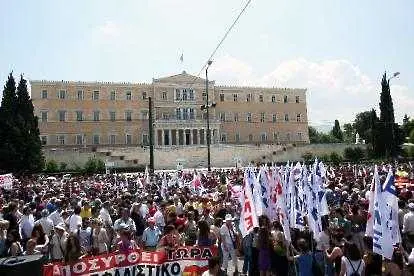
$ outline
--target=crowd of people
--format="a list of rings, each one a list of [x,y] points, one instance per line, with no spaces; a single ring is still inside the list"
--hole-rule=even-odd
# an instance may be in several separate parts
[[[330,214],[322,217],[322,232],[315,238],[306,226],[304,230],[291,229],[291,242],[287,242],[281,222],[260,215],[258,226],[243,237],[238,226],[241,205],[234,195],[234,187],[243,185],[244,170],[239,169],[215,170],[211,172],[157,172],[150,178],[143,174],[136,174],[51,177],[41,176],[24,176],[15,180],[11,189],[1,189],[0,206],[0,257],[41,254],[46,261],[73,262],[87,256],[116,252],[126,253],[138,249],[152,251],[175,248],[179,246],[218,246],[220,254],[209,259],[209,269],[204,275],[227,275],[230,261],[234,273],[249,275],[348,275],[414,275],[414,199],[410,185],[398,186],[399,208],[399,219],[403,242],[396,246],[392,260],[387,260],[372,251],[373,238],[364,235],[368,214],[368,195],[373,174],[372,165],[346,165],[329,168],[325,185]],[[411,163],[396,166],[395,175],[411,181],[414,177]],[[194,184],[194,173],[200,176],[198,186]]]

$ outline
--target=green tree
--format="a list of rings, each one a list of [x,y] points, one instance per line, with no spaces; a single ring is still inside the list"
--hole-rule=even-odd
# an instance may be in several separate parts
[[[343,125],[343,134],[344,142],[350,143],[354,143],[355,141],[355,130],[353,124],[349,123],[347,123]]]
[[[331,152],[330,156],[328,157],[330,157],[330,161],[335,165],[339,165],[342,161],[343,159],[341,155],[340,155],[336,152]]]
[[[386,73],[384,73],[381,83],[380,104],[379,102],[380,111],[380,115],[379,126],[380,132],[377,151],[381,156],[391,157],[395,157],[396,148],[397,146],[395,136],[395,121],[393,103],[392,98],[390,92],[389,80],[387,77]]]
[[[359,147],[346,147],[344,151],[344,158],[348,160],[353,162],[357,162],[364,158],[364,150]]]
[[[0,108],[0,169],[4,172],[15,172],[16,168],[19,163],[20,157],[18,157],[19,150],[19,146],[16,139],[20,136],[19,130],[16,124],[15,118],[17,105],[16,84],[12,73],[10,73],[7,81],[4,87],[2,100]]]
[[[331,135],[339,141],[343,141],[343,134],[338,120],[335,120],[333,130],[332,128]]]
[[[17,91],[17,107],[16,122],[20,131],[19,140],[19,148],[21,153],[18,155],[21,157],[20,164],[20,169],[23,171],[35,172],[39,171],[43,168],[44,162],[41,146],[40,134],[38,126],[38,119],[34,114],[34,108],[27,89],[27,81],[21,76]]]
[[[372,127],[371,120],[372,111],[365,111],[357,114],[355,120],[354,119],[354,124],[355,136],[357,132],[362,140],[364,140],[368,142],[372,141],[370,133]]]
[[[310,126],[308,127],[310,143],[317,143],[321,142],[319,140],[318,132],[314,127]]]

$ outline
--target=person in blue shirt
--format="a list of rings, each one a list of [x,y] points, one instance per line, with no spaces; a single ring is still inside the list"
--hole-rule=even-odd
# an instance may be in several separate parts
[[[309,251],[309,247],[308,242],[304,239],[299,239],[297,243],[299,254],[294,257],[297,264],[298,274],[296,275],[301,276],[313,276],[312,269],[312,262],[313,260],[311,252]]]
[[[146,250],[155,250],[158,244],[161,234],[161,232],[155,224],[155,220],[154,218],[150,218],[146,221],[148,222],[148,226],[144,231],[142,237],[142,247]]]

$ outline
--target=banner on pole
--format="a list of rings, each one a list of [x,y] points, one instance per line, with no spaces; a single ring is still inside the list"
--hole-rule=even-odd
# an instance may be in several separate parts
[[[82,259],[70,264],[66,264],[59,262],[48,264],[43,267],[43,276],[80,276],[84,275],[97,276],[119,276],[134,275],[138,276],[151,275],[182,275],[186,276],[199,275],[208,269],[208,259],[218,255],[217,247],[213,246],[209,247],[189,247],[182,247],[172,250],[166,250],[151,252],[139,250],[126,253],[114,253],[91,257]]]

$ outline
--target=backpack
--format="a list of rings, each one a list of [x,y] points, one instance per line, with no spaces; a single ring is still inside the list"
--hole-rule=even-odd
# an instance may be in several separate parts
[[[358,271],[361,265],[362,261],[361,259],[359,263],[359,264],[356,270],[355,268],[354,268],[350,260],[348,259],[350,258],[347,258],[351,266],[353,271],[350,275],[351,276],[360,276],[360,273]]]

